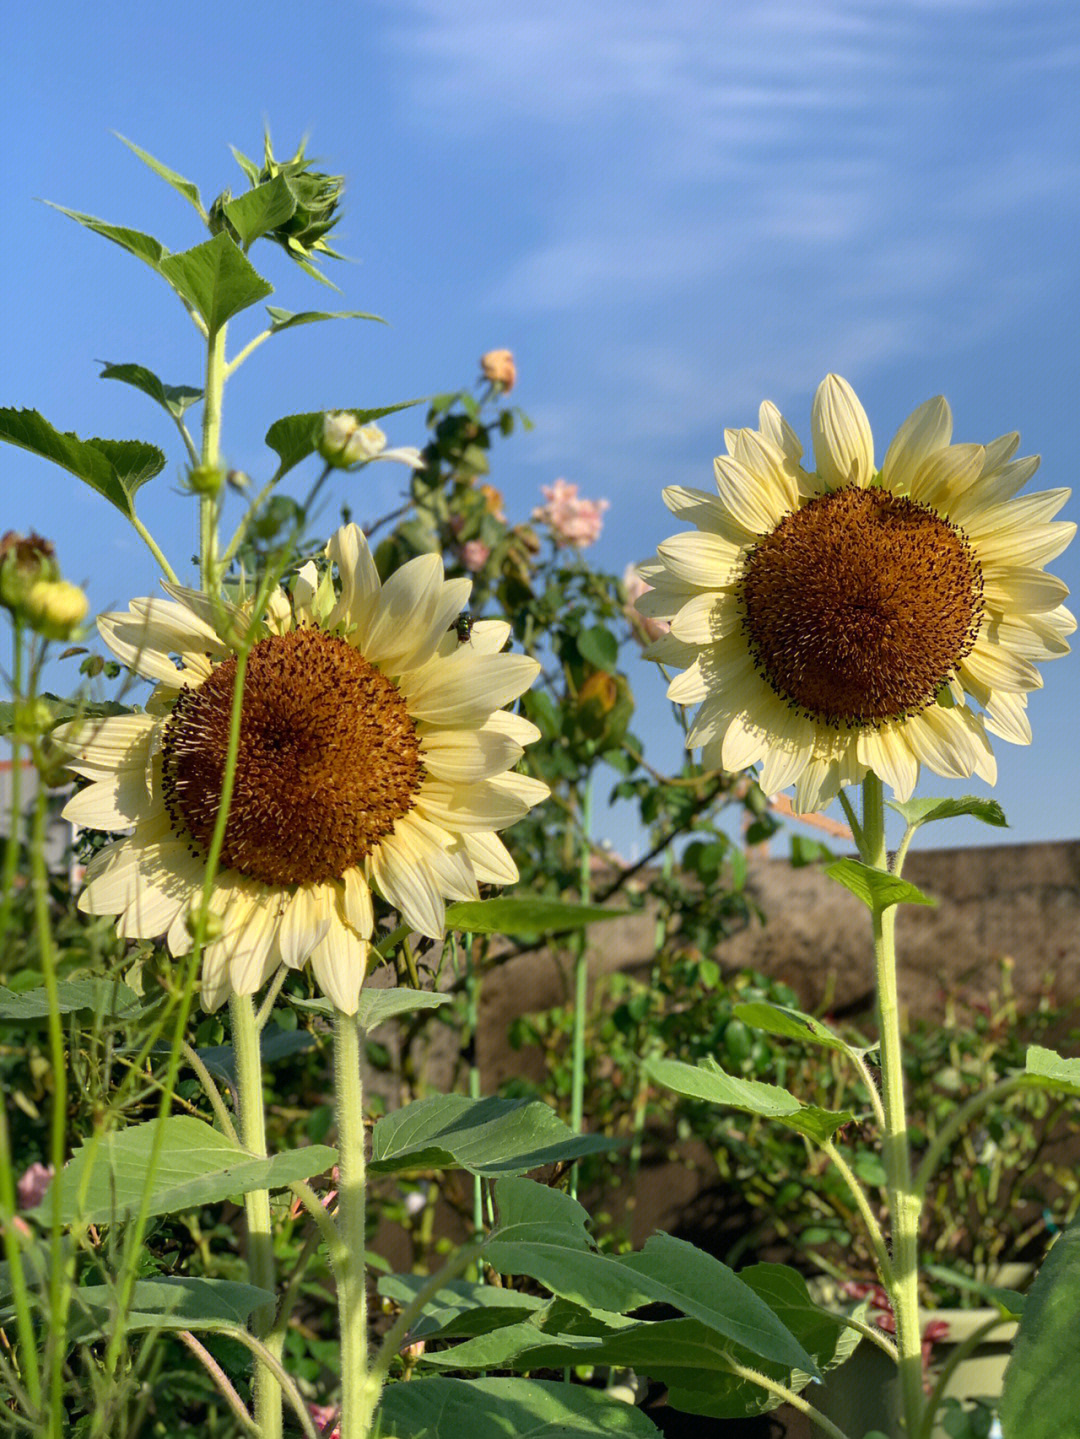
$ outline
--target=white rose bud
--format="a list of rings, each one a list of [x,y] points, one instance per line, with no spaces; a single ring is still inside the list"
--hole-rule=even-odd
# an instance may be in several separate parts
[[[317,447],[320,454],[328,463],[339,466],[346,465],[353,462],[344,458],[345,451],[352,437],[358,428],[356,419],[348,412],[327,412],[323,417],[322,428]]]
[[[380,456],[386,446],[386,435],[375,423],[355,428],[343,450],[343,460],[349,464],[368,462]]]

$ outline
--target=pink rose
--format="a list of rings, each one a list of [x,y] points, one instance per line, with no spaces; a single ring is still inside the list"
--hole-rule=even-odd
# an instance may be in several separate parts
[[[516,368],[512,352],[506,349],[497,349],[486,352],[481,358],[480,364],[483,377],[492,384],[507,393],[513,388],[516,381]]]
[[[479,572],[486,564],[491,552],[489,547],[477,538],[463,544],[461,557],[464,568],[474,573]]]
[[[19,1209],[31,1209],[36,1207],[42,1200],[54,1175],[53,1166],[35,1162],[30,1165],[17,1182],[16,1187],[16,1202]]]
[[[534,509],[531,519],[549,525],[556,545],[581,548],[596,542],[601,532],[603,514],[611,503],[605,499],[594,501],[579,498],[577,485],[560,478],[551,486],[541,486],[541,491],[548,504]]]
[[[625,569],[623,579],[627,592],[627,604],[624,611],[631,624],[638,639],[643,635],[650,641],[654,641],[670,631],[670,622],[644,616],[636,609],[636,602],[646,593],[652,591],[652,587],[643,580],[633,565],[629,565]]]

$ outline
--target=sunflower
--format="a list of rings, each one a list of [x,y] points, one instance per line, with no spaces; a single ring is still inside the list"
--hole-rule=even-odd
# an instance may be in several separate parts
[[[439,556],[418,556],[381,584],[363,533],[351,524],[331,538],[325,555],[337,567],[341,591],[310,562],[298,573],[290,598],[279,590],[260,619],[244,679],[238,757],[219,867],[213,878],[211,939],[202,956],[201,1004],[213,1010],[231,993],[254,993],[279,964],[296,968],[310,960],[317,983],[340,1010],[354,1013],[370,956],[374,890],[418,933],[437,938],[445,932],[445,900],[477,899],[479,882],[505,885],[517,879],[516,866],[497,834],[548,795],[546,785],[511,770],[540,731],[503,707],[524,693],[540,669],[535,659],[502,652],[511,628],[500,621],[476,621],[464,643],[452,625],[468,599],[469,580],[446,580]],[[164,936],[173,956],[189,952],[220,803],[237,666],[235,640],[253,621],[243,607],[214,605],[200,592],[167,583],[168,600],[143,598],[97,621],[104,640],[125,665],[157,685],[144,713],[67,724],[55,732],[70,756],[69,767],[92,782],[64,808],[67,820],[100,831],[134,830],[92,860],[78,907],[92,914],[119,914],[118,933],[131,939]]]
[[[678,670],[667,695],[681,705],[701,704],[686,739],[708,766],[736,772],[761,762],[760,785],[770,794],[794,785],[796,810],[814,812],[871,771],[889,784],[900,801],[911,796],[922,764],[951,779],[977,775],[992,785],[997,771],[988,733],[1017,744],[1030,743],[1026,693],[1042,685],[1035,663],[1065,654],[1076,621],[1062,603],[1068,588],[1042,568],[1067,546],[1077,526],[1051,522],[1070,492],[1062,489],[1016,498],[1038,466],[1038,457],[1014,459],[1020,436],[1009,434],[986,445],[952,444],[952,415],[944,398],[929,399],[904,422],[877,470],[870,426],[859,400],[845,380],[830,374],[818,389],[811,414],[816,471],[803,469],[800,441],[772,403],[761,405],[758,428],[725,432],[727,454],[715,459],[716,494],[675,486],[663,492],[669,509],[698,528],[668,538],[639,573],[654,590],[635,602],[642,615],[671,622],[671,630],[645,653]]]

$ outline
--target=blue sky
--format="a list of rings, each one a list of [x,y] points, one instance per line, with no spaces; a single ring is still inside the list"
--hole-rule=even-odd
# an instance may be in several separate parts
[[[279,336],[238,373],[226,397],[227,459],[256,476],[268,473],[261,438],[273,418],[305,409],[389,403],[470,383],[482,350],[509,346],[519,359],[518,399],[537,429],[503,448],[494,473],[513,518],[523,518],[559,474],[612,503],[594,559],[619,572],[678,527],[659,500],[663,484],[709,485],[724,426],[754,424],[760,399],[774,399],[808,444],[810,397],[827,370],[846,375],[865,402],[882,454],[897,425],[922,399],[943,391],[954,408],[957,440],[986,440],[1014,428],[1044,460],[1034,488],[1071,485],[1076,467],[1080,69],[1080,10],[1065,2],[687,0],[679,7],[608,0],[393,0],[321,5],[86,7],[43,0],[7,16],[1,105],[9,149],[3,197],[8,259],[1,276],[0,404],[35,407],[60,429],[152,440],[168,448],[171,467],[139,496],[144,520],[181,562],[194,548],[194,510],[176,491],[181,462],[167,418],[134,391],[98,380],[96,361],[141,361],[171,383],[200,383],[199,337],[170,293],[147,269],[34,200],[42,197],[156,234],[173,250],[202,240],[196,216],[110,135],[118,130],[200,184],[205,199],[242,183],[227,144],[258,155],[264,118],[283,153],[301,137],[350,182],[340,244],[359,264],[335,267],[339,307],[376,311],[392,323],[313,326]],[[10,448],[0,455],[4,528],[39,529],[54,539],[67,575],[87,584],[97,610],[154,587],[154,563],[122,518],[65,474]],[[1005,832],[959,821],[928,844],[1076,837],[1078,666],[1072,658],[1045,667],[1046,688],[1030,700],[1036,743],[1028,750],[999,743],[999,797],[1013,825]],[[643,665],[633,678],[650,753],[662,764],[678,749],[659,674]],[[387,464],[336,485],[362,518],[391,506],[404,473]],[[288,309],[322,307],[332,295],[258,247],[254,256]],[[386,423],[392,444],[423,443],[422,411]],[[1052,566],[1077,590],[1080,545]],[[600,828],[626,851],[636,840],[611,817]],[[927,776],[920,793],[951,791]]]

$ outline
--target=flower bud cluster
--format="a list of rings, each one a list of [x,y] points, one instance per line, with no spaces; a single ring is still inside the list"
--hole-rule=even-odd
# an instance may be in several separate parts
[[[74,637],[87,614],[88,604],[86,596],[78,587],[62,579],[52,543],[33,533],[24,537],[10,530],[0,540],[0,603],[20,621],[47,639],[66,640]]]

